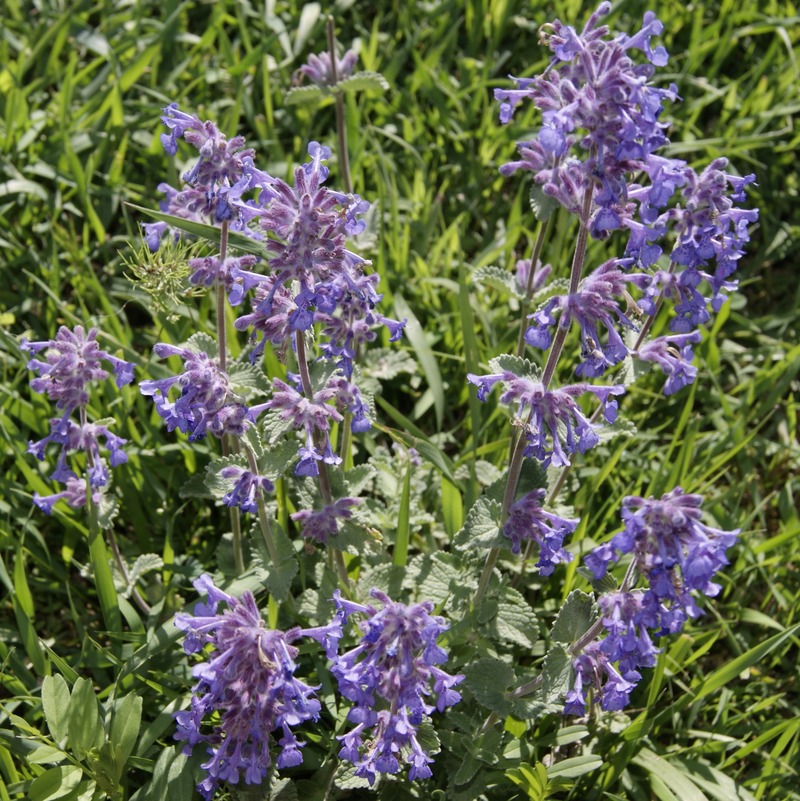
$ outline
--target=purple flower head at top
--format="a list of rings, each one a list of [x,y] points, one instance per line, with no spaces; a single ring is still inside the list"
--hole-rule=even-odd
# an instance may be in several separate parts
[[[303,537],[322,543],[326,543],[330,537],[336,536],[339,531],[339,521],[353,518],[351,508],[361,503],[361,499],[345,497],[335,500],[332,504],[324,506],[321,510],[301,510],[291,515],[292,520],[301,524]]]
[[[528,98],[542,111],[542,125],[535,139],[520,144],[521,160],[503,166],[504,175],[519,169],[531,170],[546,192],[574,211],[575,199],[582,197],[588,185],[593,188],[594,200],[590,228],[594,237],[603,238],[612,230],[622,228],[633,210],[627,206],[626,191],[628,176],[639,171],[650,155],[667,142],[660,117],[665,101],[677,99],[676,87],[658,88],[650,83],[655,67],[666,65],[667,54],[663,47],[652,48],[650,40],[661,32],[662,25],[651,12],[646,13],[641,31],[631,37],[622,34],[611,40],[608,28],[599,24],[600,18],[610,11],[611,3],[601,3],[581,33],[557,20],[545,27],[544,39],[554,55],[544,74],[531,79],[516,79],[517,89],[495,89],[495,97],[502,101],[500,116],[502,123],[509,122],[517,105]],[[644,53],[645,63],[639,63],[632,58],[632,51]]]
[[[300,76],[307,76],[312,83],[322,88],[331,86],[351,75],[358,59],[358,54],[354,50],[350,49],[345,52],[343,57],[335,59],[336,79],[334,79],[330,53],[326,51],[319,54],[310,55],[306,64],[302,65],[295,73],[294,80],[299,83]]]
[[[158,414],[166,421],[168,431],[172,431],[176,428],[189,436],[190,441],[201,439],[209,432],[220,438],[227,433],[240,437],[252,422],[253,415],[245,404],[232,390],[228,376],[220,370],[218,362],[203,352],[196,353],[189,349],[160,343],[153,349],[160,358],[177,355],[184,360],[184,372],[164,379],[142,381],[139,386],[142,394],[154,398]],[[174,385],[180,389],[180,395],[173,403],[169,399],[169,392]]]
[[[630,496],[624,498],[622,516],[626,527],[607,543],[598,547],[585,558],[586,563],[597,579],[605,575],[610,564],[617,561],[624,554],[631,554],[637,571],[647,578],[649,585],[642,598],[641,622],[660,635],[680,631],[687,617],[695,618],[702,613],[690,594],[692,590],[714,597],[721,588],[711,580],[715,573],[728,563],[725,551],[737,541],[738,530],[727,532],[706,526],[700,522],[702,496],[684,493],[679,486],[659,499]]]
[[[356,775],[367,779],[372,786],[378,774],[397,774],[404,763],[410,765],[409,780],[431,777],[430,765],[432,761],[417,739],[417,727],[435,710],[442,711],[460,700],[460,695],[454,688],[464,677],[459,675],[451,676],[437,666],[447,661],[447,654],[435,641],[448,627],[443,618],[429,615],[434,605],[429,602],[407,605],[392,601],[382,592],[373,588],[370,595],[381,603],[381,609],[344,600],[338,590],[334,594],[338,618],[344,623],[352,613],[367,616],[359,624],[362,636],[357,646],[335,659],[331,671],[338,681],[340,692],[354,704],[347,719],[356,726],[338,739],[342,742],[339,757],[356,764]]]
[[[192,672],[196,680],[190,709],[176,713],[177,731],[174,738],[185,742],[184,753],[189,755],[197,744],[204,744],[208,758],[201,766],[207,775],[197,788],[206,801],[210,801],[223,782],[238,784],[243,773],[245,785],[262,784],[272,760],[270,752],[279,736],[278,769],[302,764],[302,743],[291,729],[302,723],[319,717],[320,707],[314,688],[295,678],[297,650],[291,643],[303,634],[321,641],[339,641],[340,625],[305,631],[295,628],[286,633],[266,628],[252,594],[246,590],[239,599],[216,588],[206,574],[194,582],[197,591],[208,594],[208,602],[198,604],[193,614],[180,613],[175,616],[175,627],[185,632],[184,648],[187,654],[205,653],[207,660],[196,664]],[[223,612],[217,612],[221,602],[228,606]]]
[[[539,559],[536,565],[544,576],[551,575],[557,563],[572,561],[573,555],[563,548],[564,537],[574,532],[579,520],[562,518],[543,509],[542,504],[546,493],[544,489],[537,489],[528,493],[518,500],[510,507],[508,517],[503,530],[504,535],[512,540],[512,552],[519,553],[521,549],[521,542],[533,540],[539,546]]]
[[[546,465],[565,466],[570,464],[567,454],[584,453],[600,441],[594,426],[583,413],[576,399],[588,392],[596,395],[602,404],[606,421],[610,423],[615,420],[617,412],[616,396],[624,394],[624,385],[594,386],[586,384],[569,385],[555,390],[546,389],[541,382],[526,376],[519,376],[509,370],[501,373],[483,376],[468,374],[468,381],[479,387],[478,396],[483,401],[495,383],[502,383],[505,389],[500,398],[501,403],[511,406],[516,404],[516,416],[525,422],[525,434],[528,444],[525,450],[525,456],[533,456]]]
[[[109,374],[100,364],[104,359],[112,366],[117,386],[121,387],[133,380],[134,365],[102,351],[97,342],[98,329],[92,328],[85,334],[83,327],[79,325],[72,330],[64,326],[60,327],[54,339],[45,341],[33,342],[23,340],[20,346],[25,353],[34,354],[44,351],[45,359],[31,358],[27,365],[28,369],[39,373],[39,377],[32,379],[30,385],[35,392],[43,393],[56,403],[56,407],[64,412],[64,420],[77,407],[86,405],[88,401],[87,385],[92,382],[104,380]]]

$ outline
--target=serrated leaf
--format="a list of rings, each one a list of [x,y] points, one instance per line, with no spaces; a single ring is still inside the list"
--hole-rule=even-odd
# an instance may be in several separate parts
[[[526,648],[532,648],[538,638],[538,634],[535,614],[522,595],[511,587],[506,587],[498,605],[497,613],[494,623],[496,634],[504,641],[520,645]]]
[[[462,530],[457,533],[454,539],[454,546],[462,549],[483,547],[492,548],[501,546],[504,539],[501,534],[500,525],[502,514],[502,507],[499,502],[484,495],[475,502],[468,513]]]
[[[359,497],[366,488],[372,484],[377,471],[371,464],[367,463],[355,467],[345,473],[344,478],[343,495],[348,495],[351,497]]]
[[[413,558],[407,567],[407,573],[409,580],[417,589],[417,598],[430,600],[437,606],[444,604],[449,597],[463,590],[466,584],[469,592],[469,582],[458,568],[452,554],[436,553],[432,555],[418,555]]]
[[[484,657],[466,666],[463,671],[465,676],[464,684],[482,705],[497,714],[502,718],[511,713],[512,707],[507,691],[510,686],[515,682],[515,675],[512,667],[498,659],[491,657]]]
[[[284,94],[284,106],[301,105],[309,105],[318,103],[323,98],[331,94],[324,92],[322,88],[315,85],[300,86],[293,87]]]
[[[129,571],[129,575],[132,583],[136,581],[149,572],[160,570],[164,565],[164,561],[160,555],[152,553],[147,553],[139,556],[134,562]]]
[[[256,548],[262,564],[261,572],[264,574],[263,579],[271,595],[279,602],[285,601],[289,594],[292,582],[299,569],[295,550],[292,543],[279,525],[273,523],[271,530],[271,535],[275,545],[279,560],[277,565],[272,563],[264,541],[259,535],[255,539]]]
[[[363,370],[365,374],[372,378],[380,380],[390,380],[402,374],[415,374],[419,367],[409,351],[392,348],[375,348],[367,351],[364,359]]]
[[[541,381],[541,371],[539,367],[531,361],[525,358],[510,354],[502,354],[489,361],[489,366],[492,374],[501,373],[508,371],[517,376],[535,381]]]
[[[576,642],[582,635],[586,633],[596,618],[596,612],[593,598],[580,590],[573,590],[568,597],[558,614],[551,631],[551,637],[554,642],[570,644]]]
[[[570,689],[572,674],[572,659],[564,645],[558,644],[549,649],[543,661],[542,668],[542,698],[545,703],[552,704],[560,703],[566,693]]]
[[[515,277],[508,270],[496,265],[487,265],[474,270],[471,276],[474,283],[492,286],[497,289],[511,293],[515,297],[520,298],[525,297],[517,285]]]
[[[544,193],[543,189],[539,184],[533,183],[529,197],[531,208],[537,220],[543,222],[547,220],[559,205],[558,201],[553,197]]]
[[[219,354],[219,350],[217,341],[209,335],[203,332],[196,332],[182,345],[191,352],[195,354],[205,353],[211,359],[216,359]]]
[[[348,93],[360,91],[366,91],[372,94],[381,93],[388,91],[389,85],[385,78],[379,73],[368,71],[360,71],[349,76],[341,80],[331,88],[334,91],[340,91],[344,93]]]
[[[98,526],[102,529],[107,529],[111,527],[119,512],[119,505],[114,497],[108,494],[106,486],[106,491],[102,494],[100,502],[98,506]]]
[[[288,466],[292,463],[297,455],[298,450],[296,441],[292,440],[284,440],[273,445],[269,449],[265,449],[262,455],[258,461],[258,466],[260,474],[274,480],[284,475]]]
[[[293,424],[291,420],[284,419],[276,412],[270,409],[260,415],[258,427],[261,432],[265,447],[272,447],[276,443],[288,432],[293,430]]]
[[[53,739],[57,744],[62,743],[66,737],[68,732],[70,697],[70,690],[64,678],[59,674],[44,677],[41,693],[43,709],[48,728]]]
[[[234,392],[249,398],[254,394],[270,394],[272,387],[271,383],[263,370],[247,362],[232,362],[228,368],[228,376]],[[250,390],[255,392],[245,391]]]

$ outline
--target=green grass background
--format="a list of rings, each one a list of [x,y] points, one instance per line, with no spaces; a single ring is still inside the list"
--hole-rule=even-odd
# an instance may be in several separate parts
[[[138,245],[138,219],[125,202],[156,207],[160,181],[177,184],[179,171],[160,146],[160,109],[170,101],[217,122],[221,130],[245,135],[262,168],[286,178],[314,138],[335,148],[333,106],[285,106],[295,68],[325,47],[324,14],[334,13],[340,43],[359,47],[362,68],[382,73],[391,87],[388,93],[348,97],[349,147],[356,191],[375,205],[373,259],[388,309],[410,318],[410,335],[403,344],[421,364],[416,374],[389,381],[383,399],[436,441],[459,466],[475,454],[499,463],[507,445],[506,419],[470,397],[464,375],[513,347],[517,332],[502,292],[470,283],[469,272],[484,265],[510,266],[528,253],[535,228],[524,178],[502,179],[497,167],[514,156],[514,146],[537,122],[531,109],[518,113],[510,127],[500,126],[492,89],[543,69],[547,52],[537,44],[537,26],[556,15],[580,28],[593,6],[579,2],[342,2],[332,5],[286,2],[72,2],[3,0],[0,27],[0,438],[0,678],[4,721],[52,668],[35,646],[36,636],[101,687],[115,674],[91,641],[99,610],[90,580],[75,579],[75,563],[86,561],[84,522],[58,511],[51,520],[31,509],[31,493],[48,491],[46,471],[24,452],[28,439],[42,437],[49,413],[46,400],[30,394],[19,338],[48,339],[59,324],[96,323],[119,353],[149,369],[150,347],[166,333],[177,341],[191,335],[209,308],[167,321],[129,278],[125,263]],[[641,719],[649,750],[621,760],[593,790],[612,798],[671,798],[671,770],[690,771],[718,789],[708,797],[740,798],[719,776],[733,780],[758,799],[800,799],[800,698],[798,636],[786,636],[741,671],[735,659],[799,622],[797,397],[800,362],[798,257],[800,224],[797,112],[800,107],[800,16],[791,2],[628,2],[615,3],[610,25],[631,32],[649,7],[665,22],[663,40],[672,57],[660,80],[677,82],[682,101],[665,112],[674,122],[670,152],[701,168],[713,157],[728,156],[736,172],[757,174],[752,200],[762,213],[739,274],[741,291],[724,307],[697,353],[701,376],[695,386],[664,401],[657,379],[635,385],[622,409],[640,431],[636,439],[606,445],[573,472],[571,500],[595,530],[613,530],[617,499],[623,494],[663,492],[677,484],[708,495],[716,524],[744,531],[720,595],[705,617],[669,646],[663,674],[649,679],[654,711]],[[130,467],[118,482],[126,517],[117,524],[125,555],[187,553],[207,565],[215,560],[217,513],[178,496],[181,481],[204,460],[208,444],[190,451],[164,432],[135,388],[93,396],[93,413],[117,418],[133,446]],[[543,260],[564,267],[575,230],[559,216]],[[0,799],[27,770],[0,744]],[[571,571],[565,585],[547,589],[555,606],[581,580]],[[146,633],[129,618],[133,639]]]

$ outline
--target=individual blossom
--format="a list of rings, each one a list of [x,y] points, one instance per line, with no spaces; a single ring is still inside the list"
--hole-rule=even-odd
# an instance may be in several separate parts
[[[572,561],[573,557],[563,546],[564,538],[574,532],[579,520],[562,518],[543,509],[541,505],[547,492],[541,488],[529,492],[513,503],[509,510],[508,518],[503,527],[504,536],[512,540],[512,553],[521,553],[521,541],[534,541],[539,549],[539,558],[536,565],[543,576],[547,576],[553,573],[556,564]]]
[[[525,339],[530,345],[544,349],[548,348],[552,340],[550,329],[557,324],[567,330],[573,321],[578,324],[581,334],[581,361],[575,373],[582,377],[596,377],[602,375],[606,368],[622,361],[627,356],[628,351],[617,329],[617,325],[630,329],[636,329],[635,325],[620,308],[617,298],[627,297],[627,283],[634,283],[642,287],[648,287],[652,279],[647,275],[626,273],[619,266],[621,260],[612,259],[602,265],[582,280],[576,293],[555,296],[530,317],[535,323],[526,330]]]
[[[204,745],[208,758],[201,766],[206,775],[197,788],[206,801],[210,801],[224,781],[235,786],[243,776],[246,785],[258,785],[264,781],[272,761],[272,753],[278,746],[277,768],[301,765],[303,741],[298,740],[293,728],[305,722],[318,719],[320,707],[313,688],[295,677],[298,650],[292,643],[302,635],[335,644],[342,633],[338,622],[331,627],[304,631],[296,627],[285,633],[265,626],[252,593],[245,591],[239,599],[216,588],[209,576],[204,575],[194,582],[197,591],[208,595],[208,601],[197,605],[193,614],[180,613],[175,616],[175,627],[185,632],[184,648],[187,654],[203,654],[207,659],[196,664],[192,671],[196,681],[190,708],[176,713],[176,740],[185,741],[184,753],[190,755],[196,745]],[[228,607],[219,612],[220,603]]]
[[[605,636],[600,641],[600,649],[612,661],[618,663],[620,671],[627,674],[639,667],[653,667],[659,650],[654,646],[645,623],[645,615],[643,606],[644,590],[616,591],[602,594],[598,599]]]
[[[326,51],[319,54],[313,54],[309,56],[307,63],[302,65],[294,74],[294,83],[299,82],[301,76],[305,76],[314,84],[322,88],[332,86],[351,75],[358,60],[358,55],[354,50],[348,49],[342,57],[335,57],[335,79],[330,53]]]
[[[61,500],[65,501],[70,507],[78,509],[86,507],[87,495],[87,483],[84,479],[71,475],[65,481],[66,488],[60,492],[44,496],[36,491],[33,496],[33,503],[46,514],[50,515],[56,503]],[[101,493],[95,489],[92,493],[92,499],[96,506],[103,499]]]
[[[259,261],[255,255],[246,254],[241,256],[229,256],[223,262],[216,256],[211,256],[189,259],[190,275],[190,282],[194,285],[210,287],[219,283],[224,287],[226,292],[230,292],[242,269],[254,266]]]
[[[437,666],[447,661],[447,653],[435,642],[448,627],[443,618],[430,615],[434,604],[425,602],[408,606],[392,600],[378,589],[371,589],[370,596],[380,602],[381,608],[345,600],[337,590],[334,594],[338,618],[344,623],[353,613],[366,616],[359,624],[362,635],[357,646],[334,660],[331,671],[337,679],[340,693],[354,704],[347,719],[356,726],[338,739],[343,743],[338,756],[356,764],[356,775],[365,778],[372,786],[379,774],[399,774],[402,764],[410,764],[409,780],[431,777],[430,758],[417,738],[418,726],[436,710],[440,711],[460,701],[460,695],[454,688],[464,677],[460,675],[452,676]]]
[[[235,481],[233,488],[223,496],[223,502],[230,507],[237,506],[243,511],[254,514],[258,512],[258,497],[264,498],[266,494],[274,491],[275,487],[271,480],[265,476],[258,475],[247,469],[234,465],[230,465],[221,469],[218,474],[221,478]]]
[[[699,331],[694,331],[689,333],[661,336],[644,343],[637,349],[630,354],[643,361],[657,364],[667,376],[663,391],[666,397],[686,386],[693,383],[697,374],[697,369],[692,363],[694,356],[693,345],[699,344],[702,338]]]
[[[618,561],[622,555],[630,554],[637,572],[646,578],[649,585],[642,598],[642,622],[659,635],[680,631],[687,617],[696,618],[702,613],[691,594],[694,590],[711,597],[719,594],[720,586],[712,581],[715,573],[728,563],[725,551],[736,542],[739,530],[728,532],[706,526],[701,521],[702,496],[685,493],[679,486],[659,499],[630,496],[624,498],[622,516],[625,527],[607,543],[598,547],[585,558],[596,579],[604,576],[610,564]]]
[[[611,423],[616,419],[617,405],[615,397],[624,394],[625,389],[623,385],[595,386],[584,384],[570,385],[551,390],[544,387],[542,383],[530,377],[517,375],[508,369],[500,373],[482,376],[467,374],[468,381],[478,387],[478,398],[485,401],[488,393],[499,382],[506,388],[500,398],[501,403],[516,407],[516,416],[523,421],[527,444],[525,455],[535,457],[545,465],[566,466],[570,464],[568,454],[584,453],[599,442],[596,426],[589,421],[577,403],[577,399],[588,392],[595,395],[602,404],[605,421]]]
[[[176,429],[188,434],[190,442],[201,439],[209,432],[220,438],[226,434],[241,436],[253,421],[253,415],[240,397],[234,393],[228,376],[220,368],[218,362],[202,352],[160,343],[155,346],[154,351],[160,358],[177,355],[184,360],[184,371],[180,374],[157,380],[147,380],[140,382],[140,390],[143,395],[153,398],[158,413],[165,421],[170,432]],[[169,400],[170,392],[173,387],[180,389],[180,394],[174,402]]]
[[[552,271],[552,266],[548,264],[543,265],[538,262],[531,275],[532,259],[520,259],[516,261],[515,270],[515,281],[517,289],[520,294],[534,294],[545,286],[549,278]]]
[[[291,515],[292,520],[301,524],[302,536],[320,543],[326,543],[328,539],[337,535],[339,531],[340,521],[352,519],[352,507],[361,504],[361,499],[346,497],[340,498],[318,510],[301,510]]]

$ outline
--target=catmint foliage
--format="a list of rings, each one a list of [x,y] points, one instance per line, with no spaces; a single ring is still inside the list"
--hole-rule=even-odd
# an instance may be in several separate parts
[[[184,752],[189,755],[197,745],[204,745],[208,758],[202,765],[205,776],[196,789],[209,801],[223,782],[235,785],[243,778],[246,785],[262,784],[272,763],[272,753],[278,747],[277,768],[286,768],[301,765],[303,743],[292,730],[304,722],[318,720],[321,706],[315,695],[316,690],[296,677],[298,648],[291,644],[301,636],[310,636],[335,648],[340,634],[339,626],[304,631],[296,627],[286,632],[266,628],[252,594],[246,590],[239,599],[218,589],[207,574],[194,581],[195,588],[209,598],[195,607],[193,614],[180,613],[175,616],[175,626],[185,632],[184,647],[185,653],[205,656],[192,670],[197,680],[189,709],[178,712],[176,739],[185,742]],[[228,607],[219,612],[221,603]]]
[[[454,688],[464,677],[450,675],[438,666],[446,662],[448,654],[435,642],[448,627],[444,619],[430,614],[434,605],[429,601],[408,606],[392,600],[381,591],[373,588],[369,595],[381,603],[381,608],[345,600],[338,590],[334,593],[338,619],[344,624],[352,614],[365,616],[359,624],[362,635],[356,647],[335,658],[331,669],[343,696],[354,704],[347,717],[355,727],[338,738],[342,744],[338,757],[356,764],[356,775],[367,779],[372,786],[379,774],[397,774],[404,763],[411,764],[408,776],[411,780],[431,777],[431,759],[418,740],[418,728],[436,709],[440,712],[459,701],[461,696]]]

